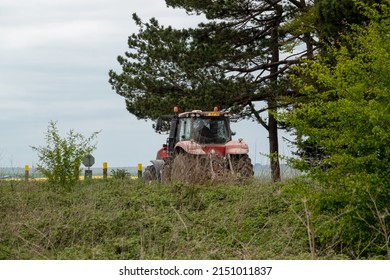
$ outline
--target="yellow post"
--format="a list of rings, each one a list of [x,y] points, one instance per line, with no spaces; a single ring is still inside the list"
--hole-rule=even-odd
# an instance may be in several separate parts
[[[140,163],[137,165],[138,173],[138,178],[142,178],[142,163]]]
[[[103,162],[103,179],[106,179],[107,178],[108,164],[107,162]]]
[[[28,181],[29,177],[29,165],[25,165],[24,169],[25,171],[25,180]]]

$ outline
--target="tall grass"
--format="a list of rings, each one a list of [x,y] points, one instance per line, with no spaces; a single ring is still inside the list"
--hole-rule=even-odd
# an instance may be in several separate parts
[[[89,182],[82,182],[71,192],[52,191],[41,182],[0,181],[0,259],[262,259],[267,258],[278,259],[305,258],[309,257],[304,238],[304,229],[286,209],[283,201],[278,198],[278,187],[271,184],[263,184],[257,181],[244,185],[186,185],[178,183],[171,185],[145,185],[135,180],[93,180]]]
[[[214,185],[187,185],[182,183],[145,185],[137,180],[93,180],[80,182],[74,190],[70,192],[50,189],[42,182],[0,181],[0,259],[290,259],[337,258],[341,256],[318,251],[313,256],[307,234],[307,228],[296,215],[302,215],[291,210],[291,205],[284,194],[283,185],[263,182],[256,180],[246,183],[241,183]]]

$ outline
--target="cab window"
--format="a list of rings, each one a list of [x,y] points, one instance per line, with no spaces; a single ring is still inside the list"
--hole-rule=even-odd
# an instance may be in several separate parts
[[[189,118],[182,118],[181,120],[180,118],[179,129],[179,141],[181,141],[190,140],[191,130],[191,119]]]

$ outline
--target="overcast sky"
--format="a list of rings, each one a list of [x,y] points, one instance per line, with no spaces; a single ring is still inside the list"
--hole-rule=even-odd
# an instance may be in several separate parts
[[[138,31],[130,15],[135,12],[145,21],[154,16],[164,25],[171,25],[178,28],[193,26],[202,18],[189,16],[182,10],[167,8],[164,0],[0,0],[0,167],[22,167],[26,164],[34,167],[38,162],[38,158],[31,146],[44,146],[44,135],[50,121],[57,121],[60,132],[63,136],[71,129],[88,136],[94,131],[99,131],[97,150],[93,153],[96,160],[94,167],[100,167],[105,160],[110,167],[119,167],[134,166],[138,163],[149,164],[149,160],[155,158],[156,152],[165,141],[167,136],[156,134],[152,128],[152,123],[137,119],[126,110],[124,99],[113,91],[108,81],[108,73],[109,69],[120,70],[116,58],[127,50],[127,37]],[[249,121],[233,124],[233,130],[237,133],[236,138],[243,138],[250,145],[250,155],[253,162],[267,164],[267,159],[259,155],[268,152],[268,140],[266,131],[257,124]],[[281,154],[288,154],[288,149],[286,143],[281,142]]]

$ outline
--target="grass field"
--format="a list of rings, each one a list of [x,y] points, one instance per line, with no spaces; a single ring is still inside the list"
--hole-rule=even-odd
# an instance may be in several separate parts
[[[346,257],[326,250],[311,254],[307,233],[307,229],[291,208],[283,193],[283,184],[264,183],[258,180],[250,182],[219,185],[186,185],[179,183],[168,185],[162,184],[146,185],[137,180],[118,180],[111,179],[82,181],[70,192],[50,189],[43,181],[0,181],[0,259],[308,259],[313,258],[333,259]]]

